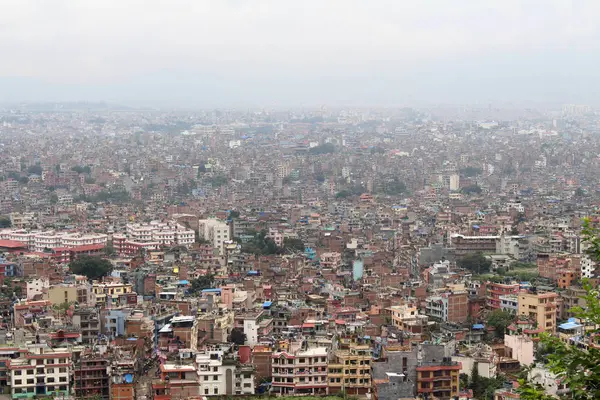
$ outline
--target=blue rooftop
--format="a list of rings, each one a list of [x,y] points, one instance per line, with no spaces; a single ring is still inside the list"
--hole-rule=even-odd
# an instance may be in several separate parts
[[[187,280],[180,280],[179,283],[179,285],[188,285],[189,283],[189,281]]]
[[[270,301],[265,301],[263,304],[263,308],[268,308],[272,306],[272,302]]]
[[[575,322],[570,321],[559,325],[560,330],[561,329],[574,329],[583,326]]]
[[[205,289],[201,291],[204,293],[221,293],[221,288],[211,288],[209,289]]]
[[[486,327],[482,324],[474,324],[472,327],[472,329],[483,329]]]

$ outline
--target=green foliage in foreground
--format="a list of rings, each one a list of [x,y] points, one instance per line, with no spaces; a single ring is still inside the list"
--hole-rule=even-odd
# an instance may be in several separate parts
[[[565,394],[560,398],[575,400],[585,400],[600,399],[600,349],[595,348],[583,349],[565,344],[559,338],[545,334],[541,336],[541,345],[552,349],[551,353],[546,356],[547,367],[570,389],[570,393]],[[584,281],[583,286],[587,293],[584,297],[586,301],[586,308],[576,307],[572,309],[576,316],[586,322],[588,326],[596,327],[589,333],[591,338],[600,338],[600,302],[598,289],[592,286],[588,281]],[[590,221],[586,219],[584,223],[583,235],[586,241],[590,246],[588,252],[591,258],[596,261],[600,261],[600,230],[591,226]],[[526,400],[548,400],[554,398],[545,394],[544,389],[540,386],[524,380],[520,380],[521,385],[519,390],[521,399]]]

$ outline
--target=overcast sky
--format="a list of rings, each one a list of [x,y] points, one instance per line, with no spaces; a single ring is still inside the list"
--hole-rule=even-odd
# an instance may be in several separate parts
[[[363,0],[61,0],[0,0],[0,100],[104,100],[135,104],[188,106],[393,105],[409,105],[413,103],[564,102],[600,103],[600,35],[598,31],[600,1],[508,0]]]

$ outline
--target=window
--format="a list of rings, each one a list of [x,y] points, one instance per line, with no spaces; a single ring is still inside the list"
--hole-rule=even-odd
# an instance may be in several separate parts
[[[202,378],[204,378],[204,381],[208,381],[208,376],[206,375]]]
[[[34,383],[34,379],[27,379],[27,384],[33,384]]]
[[[213,391],[214,394],[217,395],[218,395],[218,388],[214,388]]]
[[[218,376],[216,375],[213,376],[213,381],[217,381],[218,380]]]
[[[218,367],[213,367],[213,372],[218,372]]]
[[[204,394],[207,395],[209,394],[209,389],[207,388],[204,389]]]
[[[32,370],[27,370],[27,375],[34,375],[34,371]]]
[[[48,383],[53,383],[55,382],[55,378],[53,377],[49,377],[47,380]]]
[[[59,358],[59,362],[60,364],[64,364],[66,363],[66,359],[65,358],[61,358],[60,360]]]
[[[60,368],[59,369],[59,373],[65,373],[67,372],[67,368],[63,367],[62,367]]]
[[[67,377],[59,377],[59,382],[65,382],[67,381]]]
[[[46,371],[46,373],[50,374],[54,373],[54,368],[47,368]]]
[[[22,384],[22,380],[20,379],[14,381],[15,383],[15,385],[20,385]]]
[[[19,370],[18,370],[14,372],[14,375],[18,376],[22,375],[22,372]]]

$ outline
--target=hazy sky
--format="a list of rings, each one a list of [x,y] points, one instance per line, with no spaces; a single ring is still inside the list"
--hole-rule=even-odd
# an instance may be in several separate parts
[[[600,35],[598,28],[600,1],[506,0],[409,0],[210,0],[0,0],[0,100],[105,100],[129,103],[185,106],[266,105],[401,105],[413,103],[535,101],[600,103]]]

